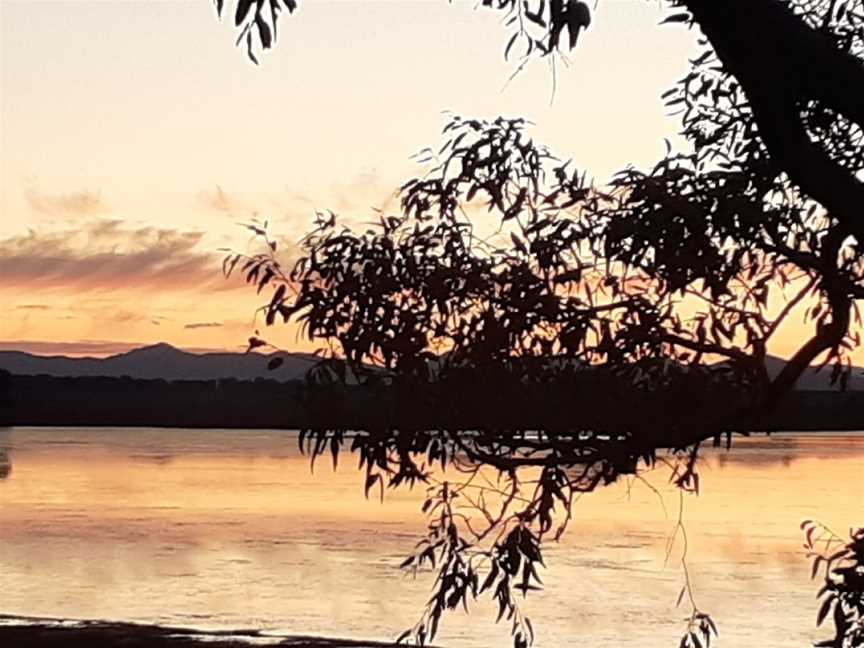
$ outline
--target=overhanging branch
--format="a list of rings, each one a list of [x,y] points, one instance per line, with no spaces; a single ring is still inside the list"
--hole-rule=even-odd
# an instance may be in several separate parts
[[[826,151],[810,140],[801,119],[801,109],[808,101],[819,100],[864,128],[864,93],[855,90],[864,87],[864,63],[839,49],[828,35],[811,28],[792,12],[788,4],[773,0],[683,0],[727,69],[738,79],[750,103],[761,136],[773,160],[805,194],[816,200],[841,222],[846,232],[864,242],[864,220],[860,211],[864,202],[864,185],[849,171],[832,160]]]

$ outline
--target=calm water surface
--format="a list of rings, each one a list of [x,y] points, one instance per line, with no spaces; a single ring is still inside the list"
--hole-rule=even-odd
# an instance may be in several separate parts
[[[383,503],[362,498],[362,476],[346,466],[334,474],[324,461],[311,474],[307,459],[298,455],[295,434],[273,431],[114,429],[18,429],[0,431],[0,443],[11,464],[11,473],[0,468],[0,612],[8,614],[120,620],[211,628],[257,627],[282,633],[390,639],[414,622],[429,593],[430,580],[405,578],[396,567],[422,533],[421,491],[392,492]],[[817,606],[797,524],[812,516],[845,533],[850,524],[864,524],[864,434],[849,434],[787,435],[740,440],[730,453],[711,450],[702,464],[702,495],[685,499],[684,517],[689,535],[689,563],[698,603],[719,622],[721,647],[808,645],[821,634],[814,627]],[[664,566],[665,545],[677,518],[678,496],[667,486],[667,474],[659,470],[646,477],[659,494],[641,482],[615,484],[578,502],[574,523],[560,544],[547,548],[546,589],[523,604],[538,631],[537,646],[634,647],[676,645],[685,612],[674,605],[683,578],[674,557]],[[444,620],[439,644],[455,648],[507,646],[507,626],[494,624],[494,610],[479,603],[470,615],[455,613]]]

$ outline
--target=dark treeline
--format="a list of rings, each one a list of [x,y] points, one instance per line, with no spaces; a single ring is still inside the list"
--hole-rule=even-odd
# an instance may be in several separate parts
[[[614,430],[634,417],[660,417],[671,409],[688,412],[691,424],[698,425],[708,411],[714,424],[725,409],[717,406],[717,399],[673,392],[667,398],[641,402],[593,380],[591,387],[567,385],[532,390],[521,387],[485,389],[481,384],[443,392],[404,387],[368,386],[311,387],[300,381],[284,383],[270,380],[167,381],[124,378],[19,376],[0,373],[0,425],[39,426],[136,426],[218,428],[284,428],[333,427],[351,429],[370,429],[387,426],[449,426],[466,428],[507,426],[519,421],[526,426],[567,429],[604,421],[603,428]],[[774,414],[757,422],[722,421],[740,429],[806,431],[864,429],[864,392],[792,391]]]

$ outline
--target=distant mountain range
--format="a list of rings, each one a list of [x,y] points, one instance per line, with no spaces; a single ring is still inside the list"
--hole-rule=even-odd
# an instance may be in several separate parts
[[[20,351],[0,351],[0,368],[16,375],[44,375],[56,377],[128,377],[140,379],[189,380],[208,380],[234,378],[240,380],[254,380],[258,378],[265,378],[283,381],[302,379],[309,368],[316,360],[313,355],[279,352],[267,355],[253,352],[245,353],[193,353],[181,350],[165,343],[161,343],[102,358],[54,356],[42,356]],[[268,362],[277,357],[283,360],[282,365],[270,372],[267,368]]]
[[[177,349],[166,342],[103,358],[54,356],[44,356],[18,351],[0,351],[0,368],[13,374],[26,376],[43,375],[55,377],[128,377],[140,379],[189,380],[209,380],[233,378],[238,380],[273,379],[281,382],[302,379],[316,358],[310,354],[279,352],[273,354],[220,352],[208,353],[194,353]],[[836,389],[830,385],[830,367],[818,372],[809,369],[799,380],[797,388],[802,390],[817,391]],[[854,367],[846,389],[854,391],[864,391],[864,368]],[[771,375],[778,374],[786,362],[782,358],[769,357],[768,368]],[[272,372],[267,369],[268,361],[278,357],[284,362]]]
[[[812,367],[805,371],[799,379],[796,385],[796,389],[807,391],[838,391],[838,385],[830,385],[831,367],[830,365],[817,372],[818,367]],[[864,391],[864,367],[853,367],[846,386],[847,391]],[[786,363],[785,359],[769,356],[766,363],[769,375],[773,377],[779,374]]]

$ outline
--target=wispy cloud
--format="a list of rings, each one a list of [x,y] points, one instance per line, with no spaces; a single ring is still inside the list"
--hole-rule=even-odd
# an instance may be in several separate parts
[[[218,185],[212,189],[203,191],[198,194],[197,199],[198,203],[205,208],[224,213],[229,213],[246,208],[236,197],[231,196]]]
[[[366,220],[378,210],[394,213],[399,210],[398,183],[386,181],[376,169],[365,169],[344,180],[332,182],[328,186],[311,189],[305,187],[287,186],[275,193],[251,195],[225,189],[220,185],[201,191],[195,197],[196,204],[200,207],[233,217],[242,222],[251,218],[269,221],[273,226],[273,235],[301,236],[311,226],[316,211],[333,210],[345,220]]]
[[[46,304],[22,304],[14,307],[14,310],[35,311],[39,311],[50,310],[52,307]]]
[[[184,325],[184,329],[194,329],[215,328],[219,328],[223,326],[223,323],[217,322],[195,322]]]
[[[164,316],[150,314],[150,313],[120,309],[103,316],[103,318],[112,322],[125,324],[132,323],[147,323],[158,326],[165,321],[170,321],[170,319]]]
[[[399,210],[399,197],[397,189],[384,181],[375,169],[367,169],[357,174],[347,182],[338,182],[331,185],[330,192],[332,203],[321,206],[338,212],[342,215],[351,218],[365,217],[374,209],[379,209],[386,212],[394,212]]]
[[[92,216],[107,211],[107,206],[102,198],[101,191],[84,190],[65,193],[46,193],[31,185],[25,189],[25,197],[30,208],[38,214],[50,216]]]
[[[202,244],[203,232],[151,227],[132,227],[120,221],[103,219],[85,224],[76,229],[31,230],[26,234],[0,239],[0,286],[89,290],[133,289],[137,291],[175,289],[185,290],[220,289],[231,287],[221,277],[221,255]]]
[[[358,173],[346,180],[333,182],[317,197],[305,191],[289,187],[286,192],[278,197],[279,213],[285,214],[287,219],[292,223],[299,234],[311,226],[315,211],[333,211],[345,222],[367,221],[372,217],[377,218],[376,214],[378,210],[389,213],[397,213],[400,208],[400,198],[397,184],[386,182],[375,169],[368,169]]]

